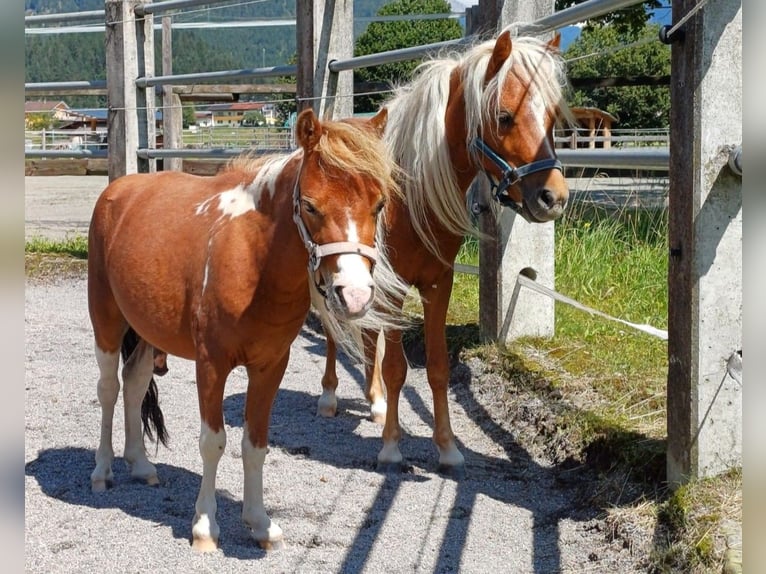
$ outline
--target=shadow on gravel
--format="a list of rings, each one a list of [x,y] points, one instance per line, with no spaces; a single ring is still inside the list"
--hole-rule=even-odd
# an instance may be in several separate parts
[[[563,519],[588,520],[596,516],[596,509],[581,505],[583,497],[577,485],[560,480],[559,472],[539,466],[508,436],[500,436],[488,417],[476,422],[504,448],[508,458],[497,458],[473,451],[462,443],[460,447],[466,458],[467,477],[456,481],[457,493],[450,512],[448,526],[442,537],[435,572],[452,572],[461,561],[477,497],[487,496],[506,504],[526,509],[532,514],[534,546],[533,571],[540,574],[561,571],[558,522]],[[353,468],[374,471],[382,439],[358,436],[354,431],[366,417],[367,406],[360,401],[339,399],[338,415],[331,419],[314,416],[317,394],[280,389],[273,408],[269,444],[292,455],[324,463],[339,468]],[[438,480],[437,453],[430,438],[404,435],[401,444],[406,463],[401,473],[387,473],[361,528],[346,553],[341,572],[362,570],[403,482]],[[245,396],[243,392],[226,397],[224,407],[228,425],[241,425]],[[426,423],[432,424],[430,408],[416,391],[405,385],[403,396]]]
[[[46,495],[69,504],[97,509],[118,509],[126,514],[147,521],[147,528],[159,525],[170,527],[175,538],[191,541],[191,527],[196,497],[200,487],[201,475],[172,465],[155,463],[162,484],[151,488],[144,483],[133,480],[121,458],[116,457],[113,467],[115,486],[102,493],[92,493],[90,487],[90,474],[94,465],[95,451],[81,448],[62,448],[42,450],[38,457],[25,465],[25,474],[34,478]],[[249,560],[265,557],[265,553],[249,537],[240,520],[242,503],[225,490],[217,489],[218,512],[217,517],[223,534],[220,541],[220,550],[227,557]]]

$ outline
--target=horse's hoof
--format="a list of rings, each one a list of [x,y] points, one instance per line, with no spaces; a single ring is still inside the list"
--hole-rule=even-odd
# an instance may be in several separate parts
[[[336,416],[337,412],[335,407],[325,406],[320,405],[317,409],[317,415],[326,418],[332,418]]]
[[[466,470],[464,464],[458,465],[453,465],[439,464],[438,469],[439,474],[448,478],[451,478],[456,481],[460,481],[465,480],[466,476]]]
[[[91,488],[93,493],[103,492],[113,485],[110,480],[104,480],[98,479],[100,480],[93,480],[91,484]]]
[[[284,550],[286,546],[284,539],[280,537],[280,538],[274,540],[270,540],[258,541],[259,546],[264,550],[268,552]]]
[[[203,538],[194,538],[192,542],[192,549],[197,552],[202,553],[209,553],[217,551],[218,547],[217,540],[210,537],[205,537]]]
[[[160,482],[157,475],[152,475],[150,476],[145,478],[146,484],[150,486],[158,486]]]

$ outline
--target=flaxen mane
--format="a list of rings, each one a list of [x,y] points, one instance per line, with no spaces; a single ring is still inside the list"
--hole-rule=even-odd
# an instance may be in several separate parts
[[[485,86],[484,77],[495,43],[494,39],[476,45],[462,53],[453,53],[424,62],[415,70],[415,79],[409,84],[399,88],[385,105],[388,109],[389,119],[385,137],[406,177],[402,185],[414,227],[424,244],[436,255],[441,255],[429,227],[429,219],[434,217],[453,234],[462,236],[475,232],[454,175],[446,139],[444,121],[450,86],[450,75],[457,69],[461,75],[466,107],[467,135],[466,146],[477,136],[481,125],[492,125],[496,122],[500,88],[511,70],[521,75],[521,81],[533,82],[538,88],[546,106],[566,118],[570,117],[563,93],[566,80],[563,60],[558,53],[550,50],[545,42],[531,37],[514,38],[511,54],[497,75]]]

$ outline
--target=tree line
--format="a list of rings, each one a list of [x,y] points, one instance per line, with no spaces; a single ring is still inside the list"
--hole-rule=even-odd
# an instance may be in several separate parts
[[[670,71],[670,48],[658,41],[658,25],[648,23],[647,8],[658,8],[660,0],[649,0],[643,4],[591,21],[564,53],[571,79],[643,77],[655,80],[647,85],[602,86],[592,85],[569,90],[569,105],[598,107],[619,118],[618,128],[646,129],[669,126],[669,88],[657,80],[668,76]],[[296,62],[295,33],[275,26],[249,29],[173,30],[173,73],[178,74],[279,65]],[[104,39],[102,33],[27,35],[25,42],[26,82],[45,82],[105,79]],[[356,37],[354,54],[362,55],[458,38],[465,34],[461,24],[455,19],[391,21],[369,23]],[[185,15],[186,21],[228,21],[239,19],[294,17],[295,3],[283,0],[265,3],[247,4],[222,10],[201,10]],[[354,3],[355,15],[441,14],[451,12],[447,0],[368,0]],[[395,85],[407,81],[418,62],[413,60],[354,70],[356,85]],[[47,5],[57,12],[94,10],[103,7],[103,0],[25,0],[28,12],[44,13]],[[355,112],[375,111],[388,94],[379,91],[355,96]],[[66,101],[72,107],[104,107],[104,98],[70,96]],[[296,106],[291,101],[278,104],[281,115],[287,117]],[[555,7],[559,10],[584,0],[557,0]],[[155,70],[161,70],[160,50],[156,50]],[[295,81],[291,77],[264,81]],[[615,51],[615,46],[633,46]],[[158,47],[161,39],[159,35],[154,39]]]

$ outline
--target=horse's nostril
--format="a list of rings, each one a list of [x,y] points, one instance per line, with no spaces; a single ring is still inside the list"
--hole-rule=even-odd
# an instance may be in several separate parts
[[[549,189],[543,189],[540,195],[540,201],[549,209],[553,208],[556,202],[554,195]]]
[[[334,291],[336,300],[344,307],[346,307],[346,304],[343,291],[344,287],[342,286],[336,286],[335,288],[334,286]]]

